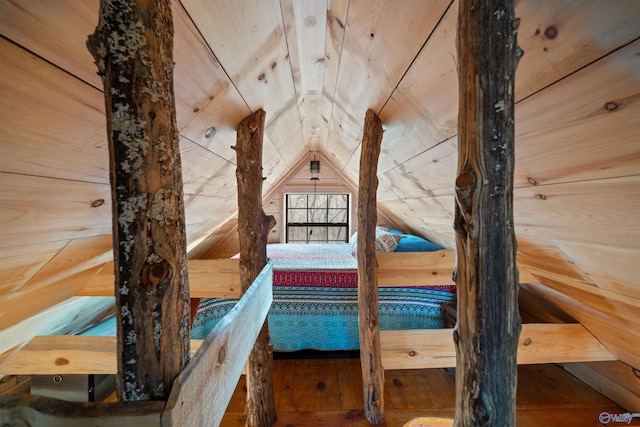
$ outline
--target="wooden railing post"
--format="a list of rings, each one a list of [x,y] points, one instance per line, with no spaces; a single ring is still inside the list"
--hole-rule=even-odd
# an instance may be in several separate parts
[[[86,43],[95,60],[104,85],[110,158],[110,173],[112,200],[115,285],[118,325],[118,393],[126,401],[149,400],[167,400],[175,379],[189,359],[189,289],[187,273],[186,240],[182,180],[173,86],[173,27],[170,1],[116,0],[102,0],[98,26]]]
[[[235,148],[237,156],[237,168],[236,173],[238,189],[238,228],[240,255],[240,279],[243,292],[248,289],[267,263],[266,250],[267,235],[275,224],[275,217],[265,215],[262,205],[262,154],[265,112],[261,109],[242,120],[237,129],[237,142]],[[268,426],[274,423],[276,419],[275,400],[272,375],[273,369],[273,361],[268,324],[266,319],[247,363],[248,368],[247,379],[247,426]]]
[[[516,66],[520,53],[516,39],[518,23],[511,0],[461,0],[459,8],[458,32],[459,84],[459,148],[458,173],[455,185],[456,198],[454,227],[456,232],[457,264],[455,275],[458,293],[458,318],[454,333],[457,361],[455,426],[515,426],[516,354],[521,325],[517,304],[518,280],[513,213],[514,124],[514,83]]]
[[[383,133],[381,121],[372,110],[368,110],[365,117],[360,163],[358,205],[358,231],[357,236],[359,325],[361,367],[362,371],[365,417],[372,424],[384,424],[384,372],[381,360],[380,339],[378,316],[377,264],[375,246],[375,234],[377,222],[377,190],[378,184],[377,167]]]

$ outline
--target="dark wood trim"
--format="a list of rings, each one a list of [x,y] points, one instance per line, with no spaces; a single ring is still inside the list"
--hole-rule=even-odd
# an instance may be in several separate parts
[[[459,102],[459,135],[458,172],[455,184],[456,200],[454,226],[456,234],[457,264],[455,275],[458,293],[458,321],[453,333],[456,346],[457,369],[456,386],[456,426],[491,425],[500,426],[515,425],[516,366],[516,354],[521,325],[517,304],[518,274],[516,267],[516,241],[513,226],[514,108],[514,84],[516,67],[520,53],[516,38],[518,25],[511,0],[461,0],[459,8],[458,30]]]

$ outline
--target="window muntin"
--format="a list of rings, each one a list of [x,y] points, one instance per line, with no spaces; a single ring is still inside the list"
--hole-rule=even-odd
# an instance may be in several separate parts
[[[325,243],[348,242],[349,218],[349,194],[286,194],[286,216],[287,220],[286,235],[286,243]]]

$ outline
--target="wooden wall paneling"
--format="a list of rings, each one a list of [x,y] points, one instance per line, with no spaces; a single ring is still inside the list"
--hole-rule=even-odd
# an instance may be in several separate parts
[[[64,301],[74,296],[100,269],[105,262],[112,257],[110,236],[99,236],[94,238],[73,240],[66,246],[19,291],[0,295],[0,305],[4,308],[0,317],[0,329],[6,328]]]
[[[578,241],[606,245],[628,247],[636,247],[640,234],[640,227],[635,219],[640,201],[640,194],[636,191],[640,184],[640,175],[627,177],[541,186],[534,186],[514,189],[514,212],[527,217],[530,225],[543,231],[552,240]]]
[[[567,363],[563,364],[563,368],[585,383],[606,396],[626,409],[630,411],[636,411],[640,406],[640,378],[631,367],[620,362],[616,361],[604,362]]]
[[[458,2],[437,2],[435,7],[439,13],[434,12],[426,27],[431,28],[437,24],[433,32],[385,106],[381,113],[381,118],[387,128],[385,132],[385,148],[391,155],[381,157],[380,171],[384,172],[435,145],[457,134],[458,98],[457,58],[456,43],[456,30]],[[442,21],[436,21],[443,15]]]
[[[303,141],[315,148],[319,148],[320,144],[326,137],[328,130],[326,123],[322,121],[321,108],[323,97],[323,87],[325,52],[325,43],[327,27],[327,1],[305,2],[297,2],[288,0],[281,2],[283,21],[286,34],[290,61],[297,98],[297,102],[300,113],[299,117],[302,127],[302,133]]]
[[[90,176],[94,181],[103,182],[108,176],[102,163],[103,158],[87,151],[86,141],[98,130],[104,127],[104,102],[99,91],[6,40],[0,39],[0,90],[2,94],[3,113],[0,117],[0,167],[1,171],[83,180]]]
[[[514,185],[518,187],[543,184],[608,178],[620,176],[637,175],[640,158],[640,146],[637,142],[637,130],[640,126],[640,102],[635,101],[640,95],[640,59],[637,54],[640,45],[640,41],[636,41],[521,102],[516,105],[516,168]]]
[[[600,288],[634,298],[640,298],[640,268],[637,264],[640,259],[640,245],[637,244],[633,247],[625,247],[578,242],[555,240],[554,242],[558,247],[565,254]]]
[[[545,0],[537,2],[518,2],[515,8],[516,16],[521,18],[519,29],[518,43],[525,53],[518,65],[515,82],[516,86],[516,98],[520,100],[553,83],[563,76],[567,76],[621,46],[630,42],[640,34],[640,9],[634,0],[617,1],[614,8],[607,0],[583,0],[575,2],[556,2],[552,0]]]
[[[20,289],[20,291],[31,290],[44,287],[67,280],[72,277],[76,280],[82,280],[83,276],[87,282],[96,272],[96,267],[100,268],[107,262],[113,259],[113,246],[112,235],[107,235],[99,236],[88,238],[71,240],[41,269]]]
[[[182,162],[185,166],[182,173],[183,179],[184,193],[191,195],[199,195],[213,197],[236,198],[236,184],[233,178],[235,171],[235,165],[229,161],[223,158],[198,144],[184,137],[180,139],[180,153]]]
[[[383,202],[405,197],[409,194],[413,197],[428,196],[437,196],[447,194],[453,194],[457,161],[457,135],[386,171],[379,174],[380,185],[379,190],[379,201]],[[394,158],[393,152],[384,148],[384,141],[381,159],[387,157]],[[403,144],[410,145],[408,140]]]
[[[92,33],[98,21],[99,0],[92,0],[79,2],[70,0],[51,2],[44,0],[33,0],[27,7],[20,1],[3,1],[0,5],[0,27],[4,36],[73,75],[97,88],[102,89],[102,83],[97,73],[97,69],[91,56],[85,45],[88,35]],[[73,21],[73,25],[68,24]]]
[[[542,284],[527,284],[523,286],[532,292],[543,297],[553,304],[558,306],[578,321],[604,345],[618,359],[634,367],[640,367],[640,358],[637,353],[637,343],[640,339],[640,335],[638,313],[640,313],[640,300],[626,298],[622,298],[617,294],[601,290],[595,286],[585,285],[574,283],[563,285],[552,280],[548,280],[530,269],[532,273],[541,279]]]
[[[111,232],[110,190],[108,185],[4,173],[0,173],[0,212],[4,218],[0,234],[0,246],[5,247],[59,240],[66,240],[103,235]],[[105,201],[100,206],[98,201]]]
[[[0,277],[2,278],[0,282],[0,294],[9,293],[17,291],[51,260],[68,242],[66,241],[55,241],[53,242],[35,243],[30,245],[26,245],[7,247],[0,247]]]

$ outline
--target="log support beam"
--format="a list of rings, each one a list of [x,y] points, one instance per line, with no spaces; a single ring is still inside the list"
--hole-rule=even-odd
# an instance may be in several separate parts
[[[86,43],[94,58],[104,85],[110,160],[110,176],[113,211],[113,240],[115,269],[115,291],[118,322],[118,394],[125,401],[164,400],[168,397],[174,380],[189,360],[189,289],[187,273],[186,241],[182,179],[173,87],[173,26],[170,0],[101,0],[98,27]]]
[[[518,276],[516,265],[516,242],[513,223],[514,111],[514,83],[516,67],[521,52],[516,41],[518,22],[515,18],[513,2],[509,0],[461,0],[459,6],[458,30],[459,102],[459,135],[458,172],[455,184],[456,199],[454,225],[456,235],[457,265],[455,275],[458,294],[458,319],[454,332],[457,360],[455,424],[459,426],[500,426],[515,425],[516,366],[516,354],[521,325],[517,304]]]
[[[262,202],[262,153],[265,115],[265,111],[261,109],[242,120],[237,129],[237,142],[235,147],[237,158],[237,167],[236,174],[238,190],[238,226],[240,257],[240,280],[243,291],[249,287],[267,263],[266,246],[268,233],[275,225],[275,218],[264,213]],[[268,426],[274,423],[276,419],[275,400],[272,375],[273,369],[273,357],[267,320],[265,320],[247,363],[247,426]]]
[[[358,204],[358,231],[357,235],[358,245],[358,289],[360,356],[362,373],[365,417],[372,424],[384,424],[384,372],[381,360],[378,308],[377,269],[375,245],[375,232],[377,221],[377,190],[378,184],[377,167],[383,132],[381,121],[372,110],[368,110],[365,119],[360,162]]]

